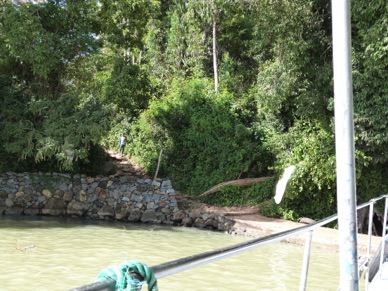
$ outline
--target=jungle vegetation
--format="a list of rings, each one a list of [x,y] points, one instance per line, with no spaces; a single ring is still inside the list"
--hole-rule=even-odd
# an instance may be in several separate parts
[[[245,187],[229,186],[206,198],[206,202],[227,205],[260,205],[263,214],[294,219],[305,216],[317,219],[336,213],[336,191],[331,23],[330,1],[326,0],[94,0],[64,0],[22,1],[0,0],[0,171],[60,171],[102,174],[105,149],[117,149],[118,136],[124,131],[128,137],[127,153],[152,176],[156,171],[159,154],[163,150],[158,176],[170,177],[175,189],[196,196],[222,182],[247,178],[274,177],[264,182]],[[388,191],[388,25],[387,2],[383,0],[366,1],[352,0],[352,56],[357,186],[357,201],[362,202]],[[275,183],[284,169],[293,164],[296,168],[283,202],[278,206],[271,200]]]

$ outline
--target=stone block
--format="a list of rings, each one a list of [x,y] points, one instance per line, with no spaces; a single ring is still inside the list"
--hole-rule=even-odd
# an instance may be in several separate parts
[[[5,199],[5,205],[9,208],[13,206],[14,204],[13,200],[9,198]]]
[[[112,217],[114,216],[114,212],[112,208],[106,205],[102,206],[97,212],[98,216],[103,217],[107,216]]]
[[[21,215],[23,212],[24,208],[18,205],[15,205],[15,206],[8,208],[5,209],[5,214],[8,215]]]
[[[186,213],[182,210],[180,211],[179,211],[173,214],[172,220],[175,222],[180,222],[186,217]]]
[[[148,222],[156,222],[154,223],[158,222],[158,219],[156,214],[155,211],[151,210],[147,210],[142,214],[141,219],[141,220],[143,223]]]
[[[188,217],[183,218],[182,223],[182,225],[187,227],[191,227],[193,226],[193,222],[192,218],[191,218],[187,216]]]
[[[36,216],[40,214],[40,209],[38,208],[28,208],[24,209],[24,212],[23,212],[25,215]]]
[[[140,209],[132,209],[131,211],[130,209],[129,215],[127,219],[127,221],[132,222],[139,222],[141,217],[142,217],[142,213]]]
[[[42,214],[47,215],[56,216],[60,216],[64,214],[65,214],[66,209],[66,205],[64,201],[62,199],[58,198],[50,198],[46,203],[42,210]]]
[[[82,190],[79,192],[78,199],[80,202],[85,202],[86,200],[86,192],[83,190]]]
[[[73,192],[69,191],[65,191],[67,192],[64,192],[63,197],[62,197],[64,201],[68,202],[72,200],[74,195],[73,196]]]
[[[53,196],[52,192],[48,189],[44,189],[43,188],[42,193],[45,197],[50,198]]]
[[[129,215],[129,209],[128,209],[126,204],[124,203],[120,203],[116,208],[114,214],[115,219],[120,220],[126,220]]]
[[[89,209],[91,205],[90,204],[86,202],[82,202],[74,200],[73,200],[68,204],[67,209],[67,214],[70,215],[84,216],[87,212]]]

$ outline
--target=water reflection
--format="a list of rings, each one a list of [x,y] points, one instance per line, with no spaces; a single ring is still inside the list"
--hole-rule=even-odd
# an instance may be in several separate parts
[[[190,228],[120,223],[116,222],[51,218],[47,217],[8,217],[0,216],[0,290],[66,290],[92,282],[99,271],[112,265],[119,264],[127,260],[139,260],[150,266],[239,243],[249,238],[230,236],[218,233]],[[263,290],[298,290],[299,279],[303,255],[303,247],[282,243],[272,245],[253,250],[216,262],[161,279],[158,283],[160,290]],[[310,275],[306,290],[336,290],[338,286],[338,254],[321,249],[314,249],[310,264]]]

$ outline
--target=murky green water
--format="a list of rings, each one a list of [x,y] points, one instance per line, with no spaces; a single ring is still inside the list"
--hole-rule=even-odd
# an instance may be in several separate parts
[[[34,217],[0,217],[0,290],[67,290],[93,282],[99,271],[113,265],[122,263],[127,260],[139,260],[151,266],[192,255],[239,243],[250,238],[228,236],[224,234],[190,228],[177,228],[153,225],[149,226],[114,222]],[[284,243],[275,244],[256,249],[213,263],[158,280],[159,290],[177,291],[190,290],[298,290],[303,256],[303,247]],[[310,274],[307,285],[307,290],[337,290],[339,280],[338,253],[314,248],[310,263]]]

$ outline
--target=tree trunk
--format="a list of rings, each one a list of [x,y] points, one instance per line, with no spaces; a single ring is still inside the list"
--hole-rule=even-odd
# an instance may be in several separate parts
[[[162,155],[163,149],[161,149],[160,152],[158,160],[157,168],[155,174],[153,181],[155,181],[157,177],[160,165]]]
[[[218,80],[217,56],[217,52],[216,31],[216,17],[214,13],[213,18],[213,60],[214,76],[215,90],[217,93],[219,85]]]

